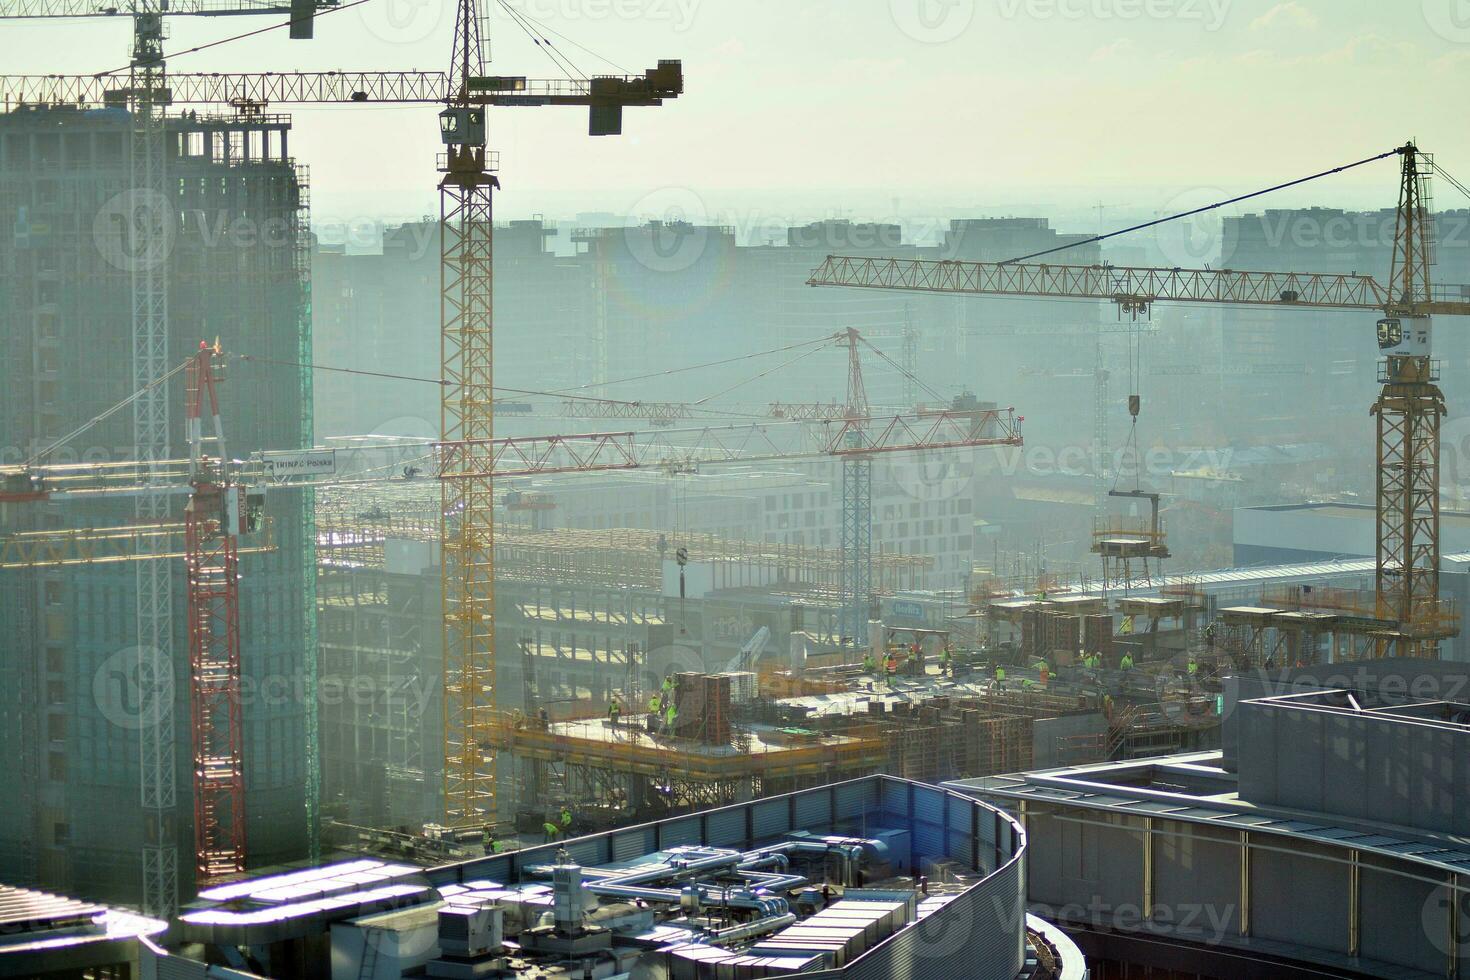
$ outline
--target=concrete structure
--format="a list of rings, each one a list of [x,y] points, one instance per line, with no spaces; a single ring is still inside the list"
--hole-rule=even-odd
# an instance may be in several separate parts
[[[11,789],[0,815],[0,878],[116,902],[137,901],[143,886],[139,855],[150,829],[181,850],[180,868],[192,868],[193,834],[184,562],[173,563],[173,809],[143,814],[140,799],[135,567],[125,563],[0,571],[0,780]],[[124,110],[18,109],[0,116],[0,210],[13,224],[0,239],[0,453],[15,463],[131,396],[132,321],[131,268],[152,258],[131,254],[128,151],[130,122]],[[214,118],[187,114],[169,120],[167,172],[177,193],[166,202],[174,235],[166,258],[172,328],[167,359],[178,365],[205,339],[219,338],[224,350],[279,362],[236,364],[221,392],[231,455],[309,447],[312,439],[312,375],[293,365],[311,361],[306,182],[288,153],[289,117]],[[300,493],[282,491],[266,502],[275,551],[243,556],[240,564],[247,836],[252,863],[271,864],[309,855],[315,790],[314,570],[310,509]],[[132,502],[17,504],[0,508],[0,532],[134,525]],[[131,412],[123,411],[88,430],[49,462],[126,460],[133,456]],[[169,386],[175,454],[185,447],[182,377]]]
[[[1465,784],[1470,775],[1470,677],[1462,667],[1406,659],[1247,674],[1228,679],[1223,751],[961,781],[949,787],[1005,806],[1018,816],[1035,843],[1028,864],[1027,904],[1073,929],[1099,972],[1157,969],[1214,976],[1289,978],[1333,974],[1412,978],[1464,976],[1470,967],[1466,906],[1470,853],[1465,844]]]
[[[363,860],[223,886],[203,893],[204,904],[178,917],[177,939],[213,950],[238,949],[254,969],[274,977],[395,978],[406,976],[689,977],[812,976],[832,979],[950,976],[995,980],[1086,977],[1075,948],[1061,932],[1021,912],[1027,838],[1016,820],[960,794],[884,776],[872,777],[454,864],[425,868]]]
[[[527,515],[508,503],[497,538],[497,638],[500,703],[504,710],[564,712],[579,705],[601,715],[610,699],[617,696],[632,713],[671,671],[721,671],[760,627],[770,630],[769,658],[785,661],[794,639],[817,646],[835,641],[840,563],[833,549],[732,540],[701,533],[678,535],[626,528],[540,529],[514,523]],[[441,761],[432,733],[438,731],[442,672],[435,488],[410,484],[369,493],[359,488],[319,493],[320,553],[319,607],[322,660],[322,736],[326,801],[334,817],[355,824],[414,827],[438,817],[434,793]],[[940,627],[956,610],[954,599],[924,592],[930,563],[918,555],[880,555],[875,564],[881,611],[906,625]],[[675,547],[689,548],[681,599]],[[593,503],[572,498],[581,513],[591,514]]]

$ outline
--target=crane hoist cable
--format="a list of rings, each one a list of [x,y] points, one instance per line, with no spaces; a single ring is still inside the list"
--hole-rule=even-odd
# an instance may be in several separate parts
[[[1000,265],[1016,264],[1059,252],[1092,244],[1173,221],[1193,216],[1330,176],[1385,159],[1403,152],[1403,148],[1399,147],[1374,156],[1317,173],[1190,210],[1163,217],[1115,231],[1068,243],[1002,261]]]

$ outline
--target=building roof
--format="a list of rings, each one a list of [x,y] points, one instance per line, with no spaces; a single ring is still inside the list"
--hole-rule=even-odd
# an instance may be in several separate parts
[[[1222,754],[1219,750],[1140,760],[1060,768],[1029,773],[960,780],[942,784],[947,788],[985,799],[1049,804],[1184,821],[1277,836],[1379,854],[1386,858],[1410,861],[1443,872],[1470,874],[1470,841],[1445,835],[1417,832],[1406,828],[1337,819],[1330,815],[1256,806],[1237,797],[1235,777],[1219,766]]]
[[[137,959],[136,944],[141,937],[162,935],[169,927],[166,922],[101,905],[29,889],[0,885],[0,976],[23,976],[55,970],[78,970],[129,962]]]

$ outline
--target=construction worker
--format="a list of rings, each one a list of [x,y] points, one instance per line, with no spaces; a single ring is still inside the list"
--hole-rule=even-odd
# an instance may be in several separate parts
[[[1105,693],[1103,700],[1103,712],[1106,718],[1111,721],[1114,710],[1114,700],[1111,693]]]
[[[608,710],[608,718],[611,725],[615,727],[619,724],[621,708],[618,700],[613,700],[609,703]]]
[[[650,714],[656,716],[660,714],[662,709],[662,700],[659,694],[655,694],[650,698],[649,705]]]
[[[877,669],[876,662],[870,652],[863,656],[862,667],[864,673],[870,675],[875,675]]]
[[[997,665],[995,669],[995,680],[999,683],[1003,683],[1006,678],[1006,672],[1003,665]]]
[[[560,812],[560,821],[561,829],[565,832],[570,829],[572,821],[572,814],[568,806],[563,805]]]
[[[953,676],[953,654],[950,646],[947,644],[941,649],[940,660],[941,674]]]
[[[543,823],[543,830],[547,843],[553,842],[558,836],[560,832],[556,824],[548,820]]]
[[[1187,665],[1187,672],[1191,680],[1195,678],[1198,672],[1198,664],[1195,657],[1192,653],[1189,657]]]
[[[665,709],[665,722],[666,730],[670,732],[674,731],[676,717],[677,717],[676,707],[671,701]]]
[[[1122,658],[1120,666],[1123,671],[1131,671],[1134,667],[1134,661],[1131,652],[1125,652]]]

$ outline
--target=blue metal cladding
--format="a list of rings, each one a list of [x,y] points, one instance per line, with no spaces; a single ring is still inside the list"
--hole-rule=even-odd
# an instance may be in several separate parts
[[[832,818],[831,797],[827,792],[813,792],[797,796],[794,801],[795,822],[798,827],[811,828],[830,825]]]
[[[756,839],[765,839],[774,837],[791,831],[789,804],[783,797],[771,800],[757,802],[753,806],[753,828]]]
[[[596,837],[568,842],[565,847],[572,860],[579,865],[588,866],[594,866],[603,862],[603,850],[601,842]]]
[[[839,784],[831,788],[836,801],[836,816],[840,819],[856,818],[865,814],[876,805],[878,794],[878,787],[870,781]]]
[[[703,831],[701,818],[695,816],[667,820],[659,825],[658,843],[661,850],[677,846],[698,844],[702,843]]]
[[[611,848],[613,862],[620,862],[632,860],[657,850],[652,826],[644,826],[616,832],[611,835]]]
[[[745,812],[744,808],[718,810],[708,814],[706,818],[706,843],[712,846],[733,847],[740,847],[745,845],[746,829]]]

